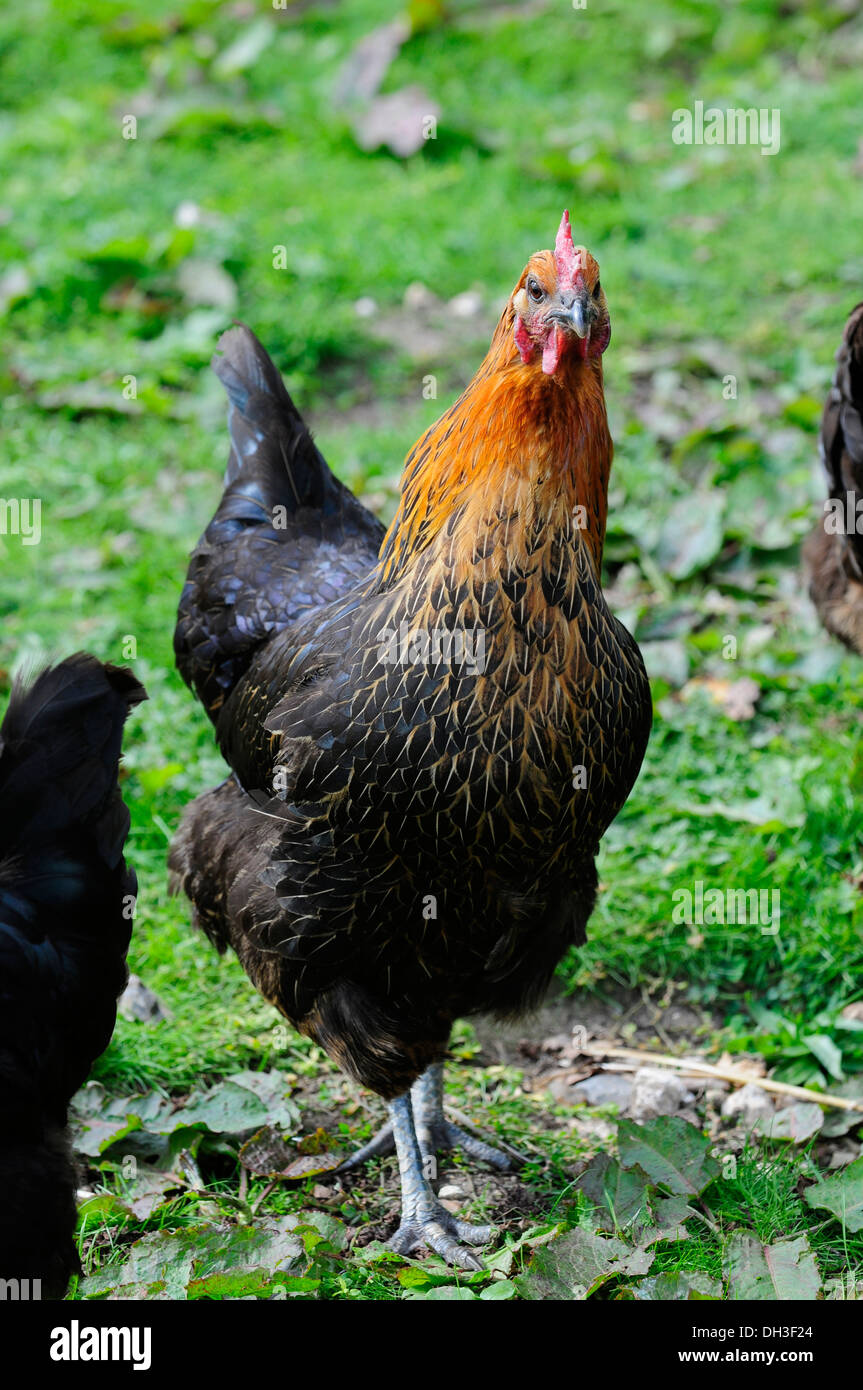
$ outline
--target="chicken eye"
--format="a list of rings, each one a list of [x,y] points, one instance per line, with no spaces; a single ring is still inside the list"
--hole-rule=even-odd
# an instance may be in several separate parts
[[[527,288],[530,298],[535,302],[539,302],[544,296],[544,292],[536,279],[532,277],[528,280]]]

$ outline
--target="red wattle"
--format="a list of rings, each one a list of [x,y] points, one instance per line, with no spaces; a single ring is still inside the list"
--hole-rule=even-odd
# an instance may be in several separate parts
[[[528,332],[521,318],[517,316],[515,326],[514,339],[523,363],[529,362],[533,356],[535,351],[535,345]]]
[[[563,330],[559,325],[554,325],[551,330],[544,346],[542,361],[543,372],[548,375],[553,375],[558,366],[566,344],[566,338]]]

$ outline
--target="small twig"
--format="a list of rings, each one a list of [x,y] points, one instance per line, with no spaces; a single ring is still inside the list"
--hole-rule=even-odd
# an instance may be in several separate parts
[[[210,1203],[217,1207],[220,1202],[237,1210],[244,1221],[250,1220],[252,1214],[248,1204],[242,1195],[237,1196],[225,1191],[211,1192],[207,1189],[195,1159],[189,1150],[182,1150],[179,1155],[179,1166],[188,1185],[189,1193],[203,1203]]]
[[[695,1217],[701,1221],[717,1236],[722,1235],[711,1211],[702,1198],[698,1198],[701,1209],[689,1207]]]
[[[253,1216],[257,1215],[258,1211],[266,1199],[277,1185],[275,1179],[266,1185],[258,1197],[252,1205],[250,1209]]]
[[[863,1100],[854,1100],[780,1082],[769,1078],[756,1076],[731,1066],[723,1067],[640,1050],[610,1047],[594,1044],[586,1044],[581,1048],[582,1054],[596,1058],[611,1057],[626,1059],[645,1065],[665,1066],[680,1071],[727,1081],[735,1085],[754,1084],[767,1091],[842,1110],[863,1111]]]
[[[646,986],[642,985],[640,991],[641,997],[645,1008],[653,1011],[653,1017],[650,1024],[666,1047],[670,1048],[672,1046],[671,1041],[660,1025],[659,1020],[662,1015],[662,1009],[654,1004],[647,991]]]

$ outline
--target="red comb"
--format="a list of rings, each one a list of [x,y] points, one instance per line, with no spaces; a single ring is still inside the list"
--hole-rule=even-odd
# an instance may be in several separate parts
[[[557,234],[554,253],[560,289],[572,289],[576,275],[583,270],[581,250],[577,251],[573,244],[568,209],[563,214]]]

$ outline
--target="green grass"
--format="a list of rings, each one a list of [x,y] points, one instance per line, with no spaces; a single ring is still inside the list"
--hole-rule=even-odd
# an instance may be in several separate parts
[[[522,7],[453,0],[445,15],[432,3],[387,75],[385,91],[419,82],[443,110],[437,138],[408,160],[359,152],[334,94],[341,65],[361,36],[398,9],[364,0],[247,13],[205,0],[161,0],[127,18],[107,0],[36,4],[0,15],[0,281],[3,495],[42,498],[40,545],[0,536],[3,687],[20,663],[85,647],[116,661],[129,652],[152,697],[129,724],[125,782],[141,896],[130,962],[171,1008],[171,1022],[150,1029],[122,1021],[95,1074],[110,1088],[183,1090],[248,1066],[279,1065],[308,1077],[322,1062],[312,1045],[285,1038],[232,959],[221,961],[189,929],[186,903],[167,898],[164,851],[185,802],[224,775],[206,721],[172,669],[171,633],[187,555],[216,503],[226,443],[220,389],[205,364],[231,309],[192,303],[195,260],[227,271],[236,286],[236,311],[269,346],[337,472],[389,516],[401,461],[416,436],[470,376],[484,351],[488,327],[531,251],[551,241],[563,206],[600,261],[613,324],[606,386],[617,449],[606,560],[613,603],[648,652],[657,707],[654,733],[639,784],[601,849],[602,894],[587,947],[561,966],[567,990],[664,989],[669,980],[728,1025],[724,1043],[759,1033],[750,1002],[837,1045],[844,1074],[862,1069],[859,1034],[842,1027],[841,1009],[863,996],[860,799],[863,788],[861,664],[826,640],[807,603],[797,550],[817,507],[815,428],[841,326],[863,285],[857,107],[863,24],[826,0],[601,4],[576,12],[563,0]],[[781,108],[782,151],[769,159],[753,149],[673,146],[670,112],[695,101]],[[705,886],[780,891],[781,927],[674,922],[675,892]],[[442,299],[478,288],[486,316],[464,323],[441,309],[443,329],[432,352],[410,351],[404,290],[419,280]],[[734,723],[711,698],[709,683],[747,676],[761,687],[755,717]],[[792,1054],[789,1029],[774,1021],[766,1054],[791,1080],[833,1082],[818,1062]],[[273,23],[273,36],[252,66],[226,76],[219,56],[261,16]],[[539,1188],[551,1211],[572,1154],[543,1133],[536,1141],[554,1179]],[[526,1141],[531,1107],[508,1099],[499,1120]],[[343,1296],[380,1297],[379,1275],[366,1273]],[[178,227],[175,212],[188,199],[202,210],[196,225]],[[121,121],[137,112],[138,139],[122,139]],[[288,270],[273,270],[273,246],[288,246]],[[371,295],[379,312],[361,319],[352,306]],[[422,398],[426,374],[437,376],[439,400]],[[123,401],[123,377],[137,378],[137,401]],[[737,398],[722,398],[727,375],[737,377]]]

